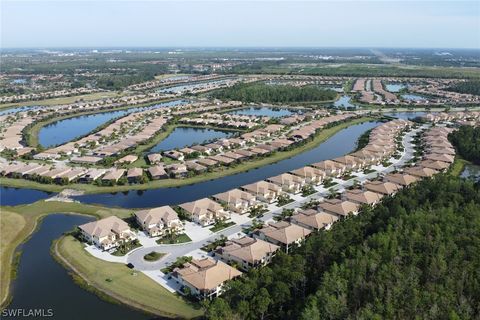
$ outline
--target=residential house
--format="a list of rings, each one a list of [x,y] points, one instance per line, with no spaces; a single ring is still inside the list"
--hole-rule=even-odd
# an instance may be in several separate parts
[[[256,207],[258,204],[254,195],[245,191],[238,189],[233,189],[226,192],[221,193],[213,195],[213,198],[220,203],[226,205],[227,208],[232,211],[241,214],[243,214],[249,211],[249,209]]]
[[[266,180],[275,184],[281,187],[283,191],[293,193],[299,193],[304,185],[305,185],[305,180],[302,178],[298,176],[287,173],[284,173],[277,176],[271,177],[266,179]]]
[[[318,185],[322,183],[323,179],[326,175],[325,172],[319,169],[312,167],[306,166],[289,172],[293,174],[302,178],[306,184],[311,184]]]
[[[147,234],[153,237],[165,235],[167,232],[176,233],[181,232],[184,228],[183,224],[178,217],[177,213],[169,206],[164,206],[156,208],[141,210],[134,213],[136,219],[138,223]]]
[[[225,220],[230,218],[230,214],[218,203],[208,198],[203,198],[198,200],[178,205],[184,210],[191,216],[193,221],[203,226],[214,224],[218,220]]]
[[[396,173],[392,174],[389,174],[385,176],[385,180],[405,187],[420,180],[418,177],[403,173]]]
[[[343,198],[354,203],[360,204],[374,205],[378,203],[384,195],[378,193],[367,190],[366,191],[359,189],[354,189],[352,190],[346,190],[343,194]]]
[[[155,165],[157,166],[149,167],[147,170],[152,180],[164,179],[168,178],[168,175],[162,165]]]
[[[185,263],[181,268],[175,268],[171,276],[183,287],[189,288],[190,294],[197,297],[199,299],[211,299],[220,295],[223,290],[223,286],[226,281],[231,280],[243,274],[241,272],[221,261],[216,261],[210,258],[199,259],[201,260],[194,259],[190,262]]]
[[[259,239],[251,238],[246,236],[241,238],[228,240],[223,247],[218,247],[215,251],[215,255],[219,256],[224,261],[230,264],[235,263],[242,270],[247,271],[254,267],[264,266],[271,262],[272,259],[280,248],[280,246]]]
[[[328,213],[333,214],[341,218],[347,216],[351,214],[356,215],[360,206],[359,204],[347,200],[333,199],[327,199],[318,206]]]
[[[310,165],[313,167],[322,170],[327,176],[332,177],[338,177],[342,175],[345,171],[345,167],[339,163],[331,160],[326,160]]]
[[[261,181],[243,186],[240,188],[252,194],[259,200],[268,203],[273,203],[281,193],[281,188],[275,184],[264,181]]]
[[[110,216],[102,219],[84,224],[79,226],[82,236],[87,242],[92,243],[99,248],[104,250],[108,250],[116,247],[122,243],[129,242],[137,238],[134,232],[132,231],[127,223],[121,219],[115,216]]]
[[[302,210],[295,214],[290,217],[290,222],[298,225],[304,228],[311,230],[330,229],[334,222],[338,221],[338,217],[335,215],[320,211],[320,212],[316,210],[312,209],[308,209],[306,210]]]
[[[402,187],[401,185],[390,182],[376,181],[367,181],[363,186],[366,190],[385,195],[394,195],[397,191],[401,189]]]
[[[300,246],[305,239],[312,231],[295,224],[291,224],[285,221],[281,221],[279,222],[273,223],[266,226],[253,232],[253,237],[268,241],[272,243],[281,246],[287,254],[292,247],[293,246]]]

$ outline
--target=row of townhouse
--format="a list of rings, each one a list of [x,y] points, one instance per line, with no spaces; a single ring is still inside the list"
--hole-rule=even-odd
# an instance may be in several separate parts
[[[325,200],[312,209],[298,210],[287,220],[268,224],[259,229],[253,231],[250,236],[245,236],[238,239],[229,239],[225,244],[214,249],[214,256],[219,257],[218,262],[211,258],[195,259],[173,270],[172,276],[183,288],[187,288],[190,293],[202,299],[215,297],[222,293],[226,282],[241,276],[242,272],[238,270],[247,271],[252,268],[264,266],[270,262],[279,250],[283,250],[288,253],[293,247],[302,245],[305,239],[314,231],[322,229],[329,230],[334,223],[347,216],[357,214],[361,205],[376,205],[383,197],[393,195],[400,190],[426,177],[419,172],[411,171],[408,167],[402,172],[391,173],[384,176],[382,180],[366,181],[363,185],[343,192],[340,198]],[[252,192],[258,192],[258,188],[243,187],[215,195],[213,198],[225,204],[229,204],[228,209],[244,211],[256,203]],[[445,139],[451,130],[446,128],[437,127],[429,130],[423,136],[426,146],[423,163],[433,161],[426,158],[433,153],[430,151],[449,147]],[[222,206],[209,199],[203,199],[179,206],[192,214],[210,211],[207,215],[224,210]],[[262,181],[252,185],[261,185],[266,189],[278,193],[283,192],[279,186],[270,182]],[[172,208],[162,210],[173,213]],[[145,216],[136,212],[137,218]],[[241,203],[237,208],[234,203]],[[446,149],[451,153],[452,148]],[[233,264],[236,268],[227,265]],[[398,125],[398,130],[403,126]]]
[[[422,118],[426,121],[435,123],[440,122],[448,121],[469,120],[477,121],[480,120],[480,111],[465,111],[463,112],[448,112],[428,113],[422,116]]]

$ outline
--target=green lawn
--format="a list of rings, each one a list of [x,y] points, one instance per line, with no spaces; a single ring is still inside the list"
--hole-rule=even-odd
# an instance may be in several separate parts
[[[2,285],[0,287],[0,295],[1,301],[0,305],[3,305],[7,298],[8,294],[10,281],[14,273],[12,270],[12,263],[14,256],[14,251],[18,244],[25,238],[28,231],[32,229],[32,225],[27,225],[26,219],[17,213],[5,210],[2,208],[0,212],[0,254],[1,266],[0,281]]]
[[[470,162],[461,158],[461,157],[457,155],[454,162],[450,167],[448,171],[450,175],[455,176],[459,176],[462,172],[466,164],[469,164]]]
[[[165,253],[161,253],[153,251],[144,256],[144,259],[147,261],[157,261],[161,259],[162,257],[166,255]]]
[[[225,229],[231,226],[235,225],[235,222],[231,221],[232,222],[224,223],[224,222],[216,224],[215,226],[209,229],[209,230],[213,232],[217,232],[221,230]]]
[[[166,237],[156,240],[157,244],[170,244],[183,243],[190,242],[192,241],[190,237],[187,235],[183,233],[182,234],[176,235],[171,238]]]
[[[370,117],[364,117],[347,121],[336,126],[323,130],[310,141],[303,145],[291,150],[277,152],[270,156],[249,161],[245,161],[232,167],[220,167],[214,171],[201,174],[193,177],[182,179],[166,179],[150,181],[144,184],[137,184],[117,186],[98,186],[91,184],[70,184],[65,186],[61,186],[52,184],[43,184],[36,182],[22,179],[0,178],[0,184],[4,186],[23,188],[29,188],[54,192],[58,192],[66,188],[80,190],[90,194],[97,193],[102,193],[119,192],[133,190],[144,190],[168,187],[174,187],[192,184],[238,173],[247,171],[286,159],[295,156],[295,155],[309,150],[317,146],[341,130],[353,125],[374,120]]]
[[[140,272],[136,272],[122,264],[107,262],[96,258],[87,253],[80,242],[71,236],[65,236],[60,239],[56,245],[55,255],[71,267],[75,268],[75,274],[80,276],[83,280],[79,282],[86,286],[93,287],[103,293],[122,303],[130,305],[156,315],[170,317],[192,318],[201,316],[202,313],[198,305],[195,305],[168,291],[148,277]]]

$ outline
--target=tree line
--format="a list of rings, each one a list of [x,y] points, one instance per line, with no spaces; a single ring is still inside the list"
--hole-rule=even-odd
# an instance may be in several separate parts
[[[314,86],[297,87],[286,85],[270,85],[257,83],[253,84],[248,84],[240,83],[228,88],[222,89],[217,91],[212,94],[215,98],[223,100],[233,100],[245,102],[264,103],[282,103],[303,102],[326,101],[335,99],[337,95],[335,91],[326,89],[322,89]]]
[[[467,94],[480,95],[480,80],[473,80],[469,81],[461,82],[455,84],[451,86],[446,89],[448,91],[462,93]]]
[[[476,164],[480,164],[480,127],[465,126],[461,126],[457,131],[450,133],[448,137],[451,142],[455,147],[459,155],[465,159],[470,161]]]
[[[388,197],[374,208],[364,206],[358,216],[350,217],[335,224],[331,230],[317,232],[308,238],[303,246],[293,251],[290,255],[278,254],[269,266],[252,270],[242,277],[229,283],[228,289],[223,296],[205,304],[207,319],[352,319],[356,318],[395,319],[471,319],[480,317],[480,211],[480,185],[444,174],[440,174],[401,191],[393,197]]]

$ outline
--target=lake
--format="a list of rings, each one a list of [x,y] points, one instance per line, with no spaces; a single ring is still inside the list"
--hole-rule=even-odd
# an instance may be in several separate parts
[[[157,109],[157,108],[178,106],[187,102],[184,100],[176,100],[143,107],[135,107],[122,110],[105,112],[79,116],[57,121],[41,128],[38,135],[40,145],[47,148],[63,144],[70,141],[75,140],[89,133],[96,128],[113,119],[135,112]]]
[[[37,109],[41,107],[37,106],[21,106],[19,107],[8,108],[6,109],[0,110],[0,115],[11,114],[19,112],[27,111]]]
[[[428,98],[420,95],[414,94],[404,94],[400,96],[405,100],[414,101],[426,101],[427,99]]]
[[[341,108],[346,108],[344,109],[351,108],[355,108],[359,107],[351,103],[351,97],[347,95],[341,95],[340,98],[333,103],[334,107]]]
[[[148,316],[124,306],[110,303],[102,300],[95,295],[76,285],[66,270],[51,257],[50,250],[52,241],[59,238],[63,233],[71,230],[77,226],[93,220],[89,217],[63,214],[54,214],[44,218],[39,228],[26,243],[19,248],[22,252],[18,268],[17,276],[13,283],[13,297],[8,309],[35,309],[39,308],[52,310],[53,316],[47,319],[67,319],[71,320],[98,319],[117,319],[122,320],[139,319],[150,319]],[[2,319],[9,319],[9,317],[2,317]],[[21,316],[14,319],[23,319]]]
[[[423,116],[427,114],[428,113],[421,111],[402,112],[404,111],[400,112],[390,112],[384,113],[384,115],[401,119],[408,120],[414,119],[414,118]]]
[[[395,83],[390,83],[385,85],[387,91],[392,92],[398,92],[403,89],[407,88],[407,85],[403,84]]]
[[[215,129],[207,128],[181,127],[176,127],[173,131],[169,136],[160,142],[152,148],[149,152],[159,152],[173,149],[177,148],[181,148],[189,146],[196,144],[200,144],[217,139],[228,138],[235,133],[232,131],[223,131]]]
[[[2,186],[0,189],[0,205],[5,206],[13,206],[22,204],[31,203],[51,197],[55,194],[53,193],[47,192],[31,189],[25,189],[6,187]]]
[[[250,107],[248,108],[244,108],[227,112],[227,114],[247,115],[252,116],[267,116],[273,118],[283,117],[293,115],[291,114],[295,113],[288,109],[283,108],[263,107]]]

